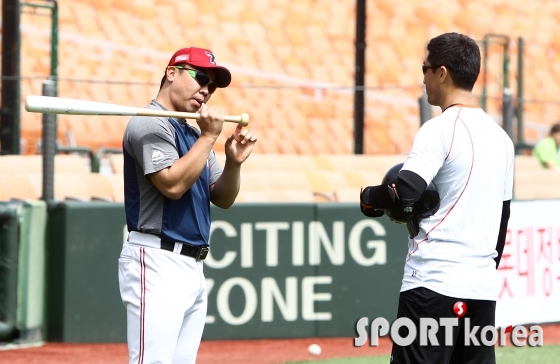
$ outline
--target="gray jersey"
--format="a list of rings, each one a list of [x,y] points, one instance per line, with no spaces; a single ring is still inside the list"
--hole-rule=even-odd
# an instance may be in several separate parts
[[[129,231],[137,231],[155,234],[161,234],[163,229],[170,236],[174,236],[178,242],[184,239],[177,239],[178,232],[176,226],[162,226],[170,220],[164,217],[172,212],[166,211],[166,207],[169,203],[168,199],[153,185],[147,175],[169,167],[190,149],[190,145],[184,146],[185,138],[189,139],[188,143],[194,143],[200,134],[199,130],[191,126],[183,119],[173,119],[162,117],[135,116],[131,118],[125,130],[123,141],[124,165],[125,193],[125,206]],[[223,170],[216,157],[214,152],[211,152],[207,161],[208,178],[203,181],[209,185],[214,184],[221,174]],[[209,205],[209,196],[205,196],[204,185],[200,191],[188,192],[194,194],[192,204]],[[163,106],[153,100],[147,108],[166,110]],[[185,205],[185,210],[189,209],[189,205]],[[200,219],[194,215],[193,220]],[[205,170],[200,179],[205,175]]]

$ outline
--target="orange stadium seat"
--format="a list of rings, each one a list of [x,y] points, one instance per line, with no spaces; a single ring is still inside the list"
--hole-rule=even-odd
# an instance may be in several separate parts
[[[84,158],[83,156],[76,154],[57,154],[55,157],[55,173],[68,173],[85,174],[89,174],[91,170],[89,158]]]
[[[243,163],[242,172],[247,171],[279,170],[283,170],[287,171],[294,170],[312,170],[318,168],[313,155],[281,154],[262,154],[254,153]],[[218,159],[222,165],[225,163],[225,154],[217,154]]]
[[[352,188],[339,188],[334,191],[336,201],[338,202],[359,203],[360,201],[360,189]]]
[[[153,0],[137,0],[133,2],[133,9],[134,13],[136,13],[139,18],[145,20],[149,21],[149,20],[153,19],[154,15],[154,10],[152,10],[156,7]]]
[[[107,176],[103,174],[95,173],[83,174],[84,180],[90,192],[91,199],[102,200],[113,202],[116,201],[111,180]]]
[[[306,176],[305,171],[272,170],[271,170],[267,171],[242,171],[241,177],[242,181],[241,188],[242,191],[266,191],[289,190],[301,190],[313,192],[311,180]]]
[[[529,158],[535,158],[528,156],[516,156],[516,162],[514,184],[514,199],[541,199],[560,198],[560,171],[543,169],[534,159],[532,160]]]
[[[5,155],[0,157],[0,169],[2,172],[2,176],[6,175],[20,173],[41,173],[42,169],[42,155]]]
[[[82,175],[71,173],[56,173],[54,177],[54,195],[55,199],[60,200],[73,199],[83,201],[91,201],[91,194],[90,189]]]
[[[120,153],[113,153],[109,154],[109,160],[112,170],[114,174],[121,175],[123,174],[124,162],[124,155]]]
[[[314,202],[314,198],[313,194],[309,191],[303,190],[284,190],[280,191],[240,191],[240,192],[235,202],[259,202],[266,203],[289,202]]]
[[[35,176],[24,173],[5,173],[0,180],[0,201],[7,201],[15,199],[24,200],[36,200],[40,198],[41,194],[40,180],[38,181],[40,186],[37,186],[37,177],[41,177],[38,175]]]
[[[537,172],[543,169],[538,161],[534,156],[530,155],[516,155],[514,165],[515,172],[522,171],[526,171],[530,172],[537,171]]]
[[[105,175],[108,180],[111,186],[113,193],[113,198],[115,202],[124,202],[124,180],[122,174],[114,174],[110,175]]]

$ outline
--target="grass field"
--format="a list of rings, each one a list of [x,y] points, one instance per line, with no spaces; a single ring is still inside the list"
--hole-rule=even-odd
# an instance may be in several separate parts
[[[500,347],[496,348],[496,360],[497,364],[553,364],[560,362],[560,345],[549,345],[541,347]],[[306,363],[321,364],[389,364],[390,355],[384,355],[380,356],[358,357],[308,361],[287,362],[286,364],[308,364]]]

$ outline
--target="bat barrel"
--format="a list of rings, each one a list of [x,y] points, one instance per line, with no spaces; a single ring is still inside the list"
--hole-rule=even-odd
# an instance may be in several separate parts
[[[26,97],[25,109],[29,112],[34,112],[50,114],[86,115],[136,115],[137,110],[138,108],[120,105],[105,103],[83,100],[56,97],[30,95]]]

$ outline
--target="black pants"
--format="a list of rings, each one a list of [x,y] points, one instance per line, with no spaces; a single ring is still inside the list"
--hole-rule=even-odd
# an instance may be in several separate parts
[[[494,346],[485,346],[481,341],[481,330],[487,326],[495,326],[495,301],[466,299],[462,299],[445,296],[425,288],[417,288],[400,293],[399,300],[397,318],[406,317],[412,320],[417,329],[416,339],[410,346],[400,346],[393,342],[391,358],[391,364],[457,364],[461,363],[476,364],[495,364],[495,357]],[[435,319],[438,323],[440,318],[448,317],[452,318],[456,317],[453,307],[458,300],[465,303],[467,308],[465,316],[458,319],[458,326],[453,327],[453,345],[445,345],[445,328],[441,325],[436,334],[438,345],[420,346],[420,317],[427,317]],[[465,346],[465,318],[470,318],[470,333],[475,325],[480,327],[474,336],[478,342],[478,347],[471,342],[469,346]],[[408,337],[408,329],[404,326],[399,329],[400,337]],[[485,336],[488,341],[492,340],[491,332]]]

